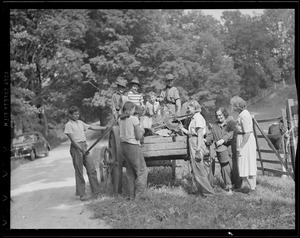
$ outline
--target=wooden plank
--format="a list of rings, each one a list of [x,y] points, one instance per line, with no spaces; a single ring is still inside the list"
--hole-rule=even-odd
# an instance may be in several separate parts
[[[262,159],[262,162],[276,164],[281,164],[281,162],[280,161],[270,160],[266,160]],[[257,158],[257,161],[260,162],[260,160],[261,159]],[[291,162],[286,163],[289,165],[291,165]]]
[[[264,170],[270,172],[274,173],[278,173],[290,176],[290,173],[284,171],[272,169],[266,168],[264,168]],[[262,170],[262,168],[261,167],[257,167],[258,170]]]
[[[288,141],[283,135],[282,140],[282,147],[284,154],[284,155],[285,160],[286,166],[289,160],[290,155],[287,151],[288,147],[287,146]],[[288,128],[287,124],[286,109],[281,109],[282,118],[283,124],[286,129]]]
[[[152,144],[144,144],[142,148],[143,152],[148,151],[166,150],[181,149],[186,149],[187,147],[187,143],[185,142],[172,142],[168,143]]]
[[[274,153],[274,151],[273,150],[261,149],[259,150],[263,153]],[[278,153],[283,154],[285,153],[281,150],[277,150]]]
[[[253,131],[255,138],[257,150],[261,164],[263,174],[264,176],[264,171],[263,167],[264,168],[262,160],[261,151],[258,141],[256,129],[256,126],[253,120],[252,118],[253,130]]]
[[[291,114],[293,115],[298,114],[298,106],[294,105],[295,106],[291,106]]]
[[[146,160],[146,163],[147,167],[162,166],[172,166],[172,161],[170,160]]]
[[[275,121],[276,123],[278,121],[278,117],[274,118],[268,119],[262,119],[256,120],[258,123],[271,122]]]
[[[294,130],[292,129],[290,135],[290,151],[291,151],[290,155],[292,163],[293,171],[295,174],[295,166],[296,152],[295,147],[296,149],[295,138]],[[295,126],[291,109],[292,106],[294,106],[294,101],[293,99],[289,99],[286,101],[287,109],[287,120],[288,128],[289,130],[294,127]]]
[[[144,157],[149,157],[166,156],[170,156],[174,155],[176,156],[181,155],[186,156],[187,154],[187,149],[174,149],[172,150],[168,150],[152,151],[147,151],[143,152]]]
[[[173,142],[173,141],[172,137],[168,137],[158,136],[154,135],[156,136],[148,136],[144,137],[144,144],[156,144],[165,143],[169,143]],[[187,137],[185,136],[176,136],[175,138],[175,142],[185,142],[187,141]]]

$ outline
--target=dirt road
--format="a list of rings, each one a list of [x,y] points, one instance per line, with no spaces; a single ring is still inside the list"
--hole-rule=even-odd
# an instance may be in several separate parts
[[[40,158],[21,165],[11,172],[11,197],[13,201],[11,203],[11,220],[10,218],[11,229],[83,229],[88,228],[107,229],[111,228],[103,221],[98,219],[90,219],[93,215],[92,211],[87,210],[86,202],[81,202],[75,194],[75,182],[74,171],[71,158],[69,152],[69,140],[58,147],[50,151],[49,157]],[[89,194],[89,185],[85,169],[84,171],[86,182],[87,191]],[[97,167],[98,176],[99,178],[99,171]],[[89,146],[93,143],[89,141]]]

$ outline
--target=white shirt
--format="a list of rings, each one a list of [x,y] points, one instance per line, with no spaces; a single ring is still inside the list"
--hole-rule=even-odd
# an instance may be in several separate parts
[[[90,126],[90,125],[87,124],[80,120],[75,121],[71,120],[70,120],[66,123],[64,131],[65,134],[73,134],[75,142],[86,142],[87,140],[86,141],[85,131],[87,131]]]
[[[190,124],[189,125],[189,129],[188,127],[189,134],[197,136],[196,129],[197,128],[202,128],[203,130],[203,135],[207,134],[206,133],[206,122],[204,118],[200,113],[201,112],[196,112],[198,113],[195,113],[191,120]]]
[[[121,142],[127,142],[127,143],[140,145],[140,141],[135,138],[135,136],[134,127],[140,124],[139,119],[135,116],[130,116],[130,117],[123,120],[119,119],[120,131],[120,138]]]

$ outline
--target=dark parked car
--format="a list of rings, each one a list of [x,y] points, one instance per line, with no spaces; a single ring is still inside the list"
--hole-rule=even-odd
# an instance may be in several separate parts
[[[49,150],[51,149],[49,144],[44,137],[40,132],[29,132],[17,136],[13,138],[11,152],[11,157],[14,158],[29,158],[30,160],[34,160],[38,156],[48,156],[49,154]]]

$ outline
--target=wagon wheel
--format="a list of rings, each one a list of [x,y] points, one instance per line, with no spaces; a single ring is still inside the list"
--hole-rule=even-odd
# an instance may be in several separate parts
[[[100,181],[104,183],[104,191],[107,192],[108,192],[108,186],[112,187],[111,186],[111,181],[112,167],[114,167],[109,165],[112,164],[109,159],[109,150],[107,146],[103,146],[101,149],[100,154],[100,161],[99,165],[100,177]]]
[[[100,181],[103,182],[105,181],[106,172],[105,170],[107,166],[108,156],[108,150],[107,146],[103,146],[102,148],[101,146],[100,155],[99,169],[100,175]]]
[[[120,141],[119,134],[119,128],[118,126],[114,126],[111,131],[109,135],[109,140],[108,144],[109,150],[109,160],[108,158],[109,164],[108,162],[110,169],[108,170],[109,174],[111,170],[111,177],[113,189],[114,193],[122,193],[122,178],[123,172],[122,174],[123,166],[123,159],[121,151]]]

